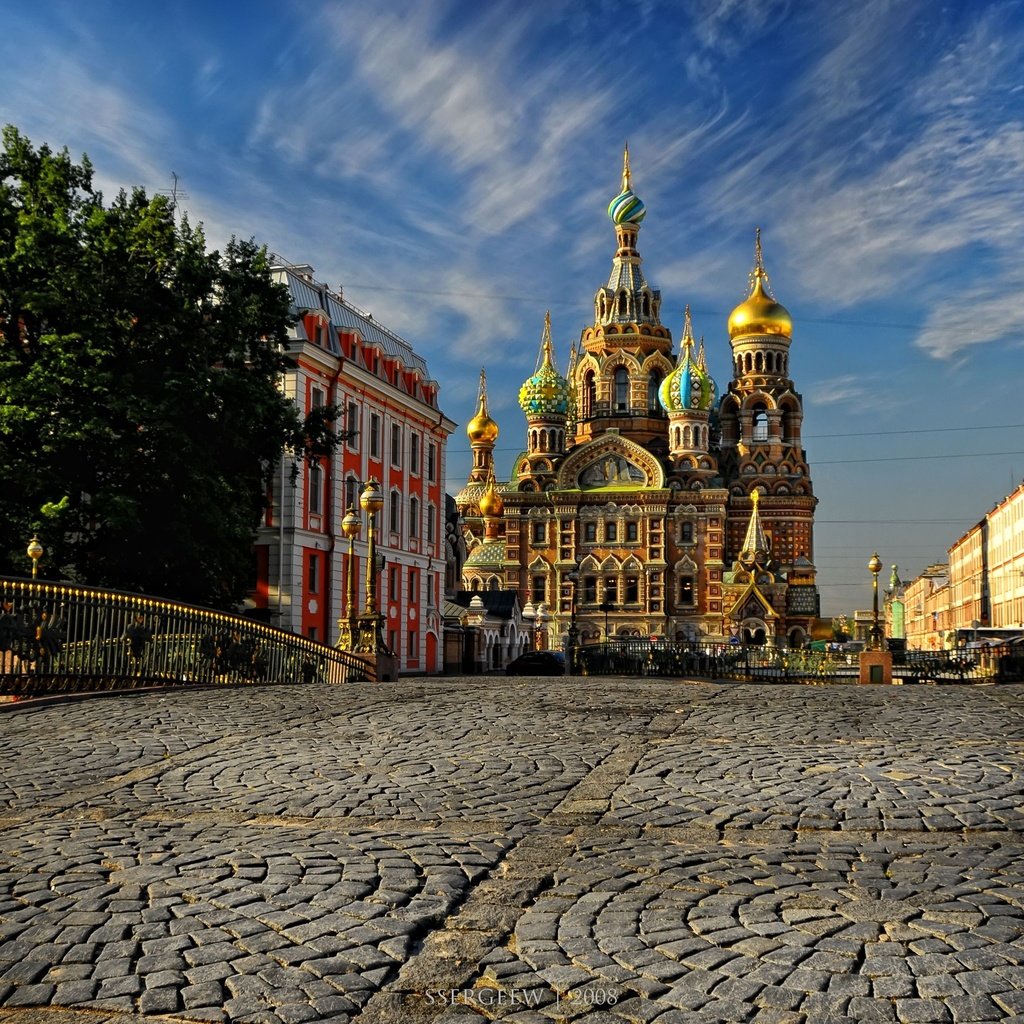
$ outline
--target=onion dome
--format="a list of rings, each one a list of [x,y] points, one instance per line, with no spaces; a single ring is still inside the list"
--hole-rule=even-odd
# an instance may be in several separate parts
[[[487,487],[484,493],[479,500],[479,508],[482,515],[486,517],[500,517],[503,511],[504,503],[497,490],[493,474],[489,478]]]
[[[631,190],[628,145],[624,153],[624,165],[621,192],[611,200],[608,209],[608,214],[613,223],[617,225],[625,223],[639,224],[643,219],[646,213],[645,205],[639,197]]]
[[[466,432],[471,443],[492,443],[496,441],[499,434],[499,426],[489,415],[487,407],[486,380],[486,371],[481,369],[477,412],[467,425]]]
[[[771,296],[767,272],[764,268],[759,227],[756,232],[755,253],[755,266],[750,276],[751,288],[748,298],[733,310],[728,321],[728,329],[731,340],[742,336],[773,335],[792,338],[792,321],[788,310]]]
[[[567,380],[558,373],[553,361],[550,322],[550,311],[545,315],[545,322],[537,370],[522,386],[519,393],[519,404],[527,416],[552,415],[566,415],[569,407],[570,394]]]
[[[680,352],[676,366],[661,383],[659,397],[662,406],[669,413],[691,410],[707,411],[713,405],[716,395],[715,383],[706,368],[702,339],[700,351],[696,358],[693,351],[694,345],[690,307],[686,305],[683,333]]]

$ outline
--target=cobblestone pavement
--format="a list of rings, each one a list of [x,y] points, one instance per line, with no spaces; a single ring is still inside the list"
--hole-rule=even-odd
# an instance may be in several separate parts
[[[510,1024],[691,1022],[1024,1022],[1024,687],[743,686],[632,680],[487,678],[214,690],[6,707],[0,717],[0,1024],[122,1024],[179,1020],[255,1024],[502,1021]]]

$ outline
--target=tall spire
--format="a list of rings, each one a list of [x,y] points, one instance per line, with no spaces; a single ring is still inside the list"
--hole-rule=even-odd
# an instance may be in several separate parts
[[[478,403],[477,416],[488,417],[487,400],[486,375],[486,370],[483,366],[481,369],[478,388]]]
[[[759,512],[760,492],[755,488],[750,495],[752,508],[745,537],[740,555],[740,561],[754,564],[763,562],[767,556],[769,549],[768,541],[764,531]]]
[[[628,140],[625,145],[623,159],[623,170],[621,191],[624,192],[631,189],[631,177],[629,161],[629,157]]]
[[[684,359],[684,354],[688,354],[694,343],[691,308],[688,302],[685,306],[683,331],[681,341],[681,346],[680,359]]]
[[[696,364],[698,368],[706,372],[707,368],[705,352],[705,345],[704,336],[701,335],[699,343],[699,348],[696,360]]]
[[[755,228],[755,258],[754,265],[749,278],[752,291],[760,280],[764,293],[773,299],[769,277],[764,264],[760,227]]]
[[[542,344],[536,369],[539,370],[542,366],[553,367],[553,355],[551,335],[551,319],[550,310],[546,311],[542,339]]]

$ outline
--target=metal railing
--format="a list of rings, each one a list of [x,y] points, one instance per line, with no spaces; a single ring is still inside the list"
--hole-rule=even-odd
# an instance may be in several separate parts
[[[571,661],[575,674],[674,677],[790,682],[856,682],[859,677],[859,654],[847,651],[822,651],[702,642],[680,642],[626,640],[576,646]],[[997,682],[1024,681],[1024,652],[1020,645],[993,646],[983,651],[900,652],[894,655],[893,680],[908,683]]]
[[[240,616],[141,595],[71,584],[0,577],[0,694],[12,696],[169,686],[228,684],[327,682],[339,684],[364,675],[367,667],[357,656]]]

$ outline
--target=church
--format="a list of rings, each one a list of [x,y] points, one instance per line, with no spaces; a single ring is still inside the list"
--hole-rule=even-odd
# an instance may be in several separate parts
[[[627,149],[620,192],[608,204],[616,242],[609,279],[595,291],[593,319],[570,350],[564,377],[557,366],[549,315],[544,319],[536,372],[522,384],[518,398],[525,417],[525,449],[515,457],[509,482],[497,480],[493,456],[499,428],[488,412],[486,376],[482,372],[476,412],[466,427],[473,456],[469,479],[456,498],[467,546],[462,583],[467,591],[515,591],[527,617],[537,624],[537,646],[559,648],[571,636],[586,644],[608,639],[652,639],[803,646],[820,609],[812,551],[815,498],[801,435],[804,407],[790,375],[791,316],[773,295],[757,231],[748,297],[727,318],[733,378],[722,393],[708,371],[704,339],[695,339],[688,305],[677,352],[661,316],[662,294],[645,280],[637,239],[647,209],[633,190]]]

